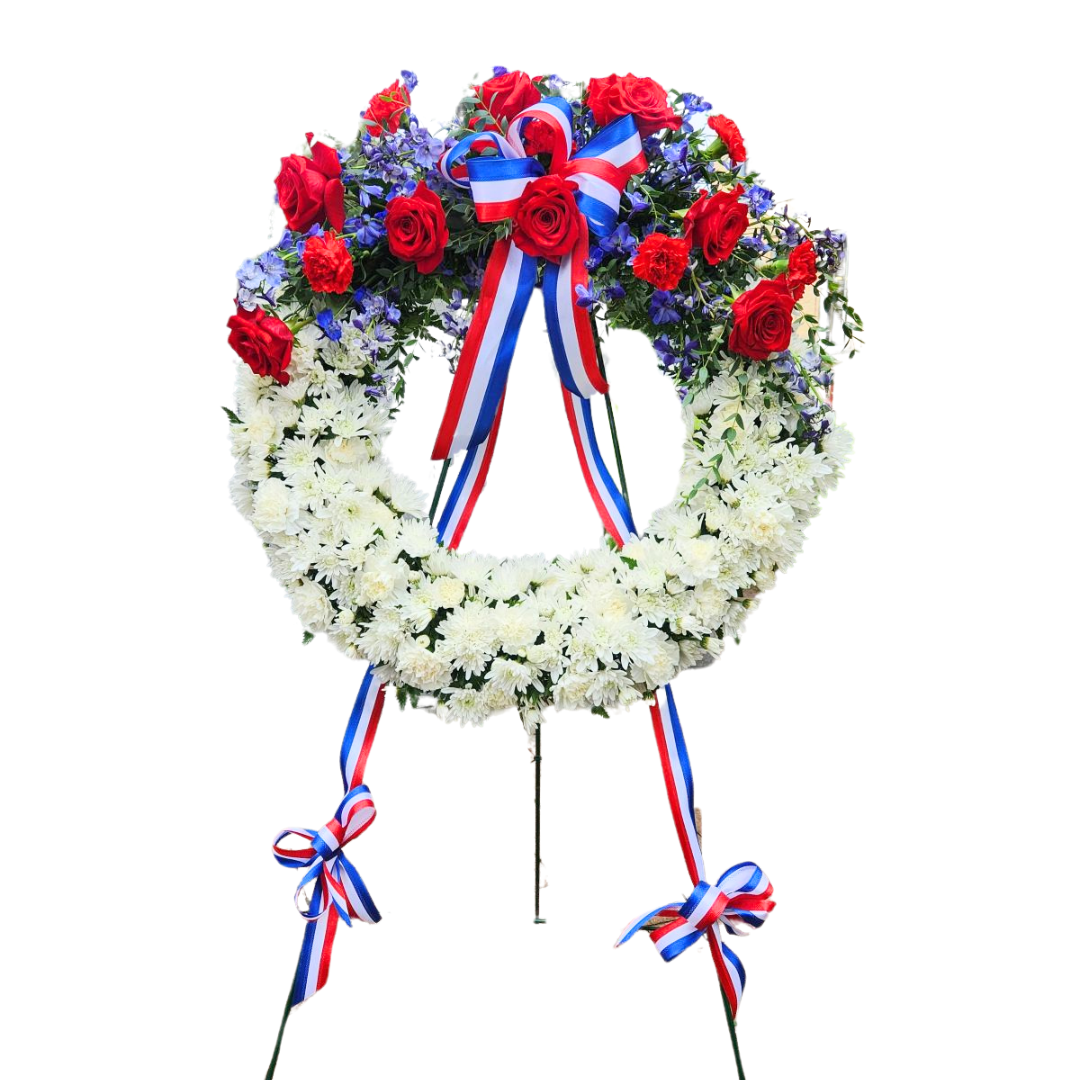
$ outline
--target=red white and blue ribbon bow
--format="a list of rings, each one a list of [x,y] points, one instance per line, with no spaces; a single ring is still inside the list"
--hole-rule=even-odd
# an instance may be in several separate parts
[[[741,926],[759,927],[775,905],[770,898],[772,887],[765,873],[753,862],[744,862],[732,867],[724,873],[714,886],[700,881],[685,901],[666,904],[649,912],[626,928],[616,944],[622,945],[657,916],[671,918],[670,922],[650,930],[649,934],[664,960],[670,961],[682,953],[708,932],[710,926],[720,923],[731,933],[743,935],[749,932]],[[738,976],[737,997],[746,978],[740,961],[726,946],[722,946],[726,960],[730,960]]]
[[[361,782],[383,706],[386,688],[369,666],[352,711],[341,750],[341,771],[347,791],[333,818],[320,829],[291,829],[282,831],[273,842],[274,856],[281,865],[308,870],[296,890],[297,907],[307,923],[292,989],[291,1005],[296,1006],[314,995],[327,981],[334,938],[339,918],[350,926],[353,919],[374,924],[382,918],[358,872],[341,850],[371,825],[376,813],[369,788]],[[311,897],[303,907],[305,887],[312,885]],[[285,846],[286,837],[300,841],[301,846]]]
[[[720,925],[735,934],[746,934],[744,927],[759,927],[773,908],[772,886],[764,872],[753,862],[740,863],[726,871],[714,886],[707,883],[693,812],[694,802],[693,779],[688,753],[670,684],[658,691],[651,711],[669,802],[687,867],[695,886],[686,901],[667,904],[655,909],[629,925],[620,936],[615,947],[623,944],[655,917],[669,917],[672,921],[649,932],[663,959],[669,962],[706,934],[720,984],[733,1018],[737,1012],[746,980],[745,971],[737,956],[719,938]]]
[[[464,343],[432,457],[441,460],[465,449],[472,456],[461,476],[485,470],[493,448],[508,375],[523,317],[536,282],[538,262],[542,264],[545,315],[555,363],[564,389],[565,404],[583,472],[606,527],[623,543],[635,532],[630,513],[599,452],[592,423],[590,396],[608,391],[597,356],[589,313],[576,303],[578,286],[588,289],[589,232],[607,236],[616,225],[622,193],[630,177],[647,167],[634,117],[624,116],[603,127],[587,145],[574,152],[571,107],[563,98],[549,97],[511,120],[506,136],[496,132],[479,132],[465,137],[442,156],[439,168],[448,180],[469,190],[480,221],[495,222],[513,217],[522,194],[533,179],[549,174],[559,176],[575,187],[575,200],[584,224],[573,249],[556,262],[529,256],[510,237],[496,241],[489,258],[473,318]],[[475,486],[471,485],[450,502],[439,524],[447,542],[465,528]],[[550,171],[526,152],[525,137],[531,124],[547,129],[551,151]],[[465,160],[468,153],[482,150],[495,153]]]

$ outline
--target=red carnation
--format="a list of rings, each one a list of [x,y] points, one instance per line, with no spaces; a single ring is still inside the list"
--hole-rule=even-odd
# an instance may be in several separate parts
[[[622,116],[631,115],[635,117],[640,134],[644,138],[664,128],[679,130],[681,121],[670,108],[667,91],[652,78],[639,78],[631,74],[619,77],[614,74],[605,78],[590,80],[587,90],[587,103],[592,110],[598,125],[604,125]]]
[[[581,215],[576,203],[573,186],[557,176],[547,176],[529,181],[520,198],[514,219],[513,241],[528,255],[556,261],[572,250],[582,228]]]
[[[741,294],[732,305],[733,322],[728,342],[728,350],[756,361],[767,359],[770,353],[783,351],[789,345],[792,331],[791,318],[795,301],[786,279],[782,277],[777,279],[763,280],[753,288]]]
[[[409,90],[400,80],[396,80],[393,84],[371,97],[363,116],[369,134],[376,137],[384,129],[390,133],[396,133],[402,119],[411,102]]]
[[[281,168],[275,181],[279,204],[285,215],[288,229],[304,232],[312,226],[328,220],[333,228],[341,230],[344,222],[344,189],[340,179],[341,169],[337,154],[333,149],[321,143],[313,143],[311,158],[295,154],[281,159]],[[308,133],[309,144],[313,135]]]
[[[227,325],[230,331],[228,343],[255,374],[272,378],[282,385],[288,384],[289,378],[287,371],[291,358],[293,335],[285,323],[258,307],[250,311],[238,306],[236,313],[229,319]]]
[[[511,71],[489,79],[479,86],[475,86],[474,90],[483,108],[499,121],[509,121],[526,109],[538,103],[542,97],[531,76],[521,71]]]
[[[707,262],[713,266],[729,258],[748,225],[748,206],[739,200],[745,189],[740,185],[730,192],[719,192],[711,196],[705,191],[690,208],[684,219],[684,233],[694,247],[700,247]]]
[[[317,292],[334,293],[344,293],[350,290],[354,266],[347,244],[332,230],[319,236],[313,236],[306,240],[302,260],[304,272],[313,290]]]
[[[806,285],[813,285],[817,278],[817,267],[816,256],[813,245],[809,240],[805,240],[792,250],[789,256],[786,278],[796,301],[801,300]]]
[[[718,114],[708,119],[708,125],[723,142],[727,152],[733,163],[740,163],[746,161],[746,149],[739,129],[733,121],[722,115]]]
[[[655,231],[647,236],[638,247],[634,258],[633,269],[635,275],[662,290],[671,290],[676,288],[688,265],[690,249],[690,239],[670,237]]]
[[[431,273],[440,265],[449,236],[443,206],[438,196],[427,188],[426,183],[421,180],[412,196],[399,195],[389,201],[384,219],[390,251],[396,257],[404,261],[414,262],[419,273]]]

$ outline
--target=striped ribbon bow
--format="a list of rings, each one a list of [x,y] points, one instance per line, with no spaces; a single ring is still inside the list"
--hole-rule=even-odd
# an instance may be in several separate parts
[[[361,877],[342,850],[347,843],[362,833],[373,821],[376,813],[369,788],[362,784],[348,792],[331,820],[319,830],[299,829],[282,830],[273,843],[274,856],[282,866],[308,869],[296,890],[296,903],[301,915],[310,922],[318,922],[332,907],[347,926],[353,917],[367,923],[377,923],[381,917]],[[301,847],[285,847],[281,842],[290,837],[298,839],[305,845]],[[314,883],[310,900],[303,906],[305,886]]]
[[[759,927],[776,904],[771,900],[772,886],[764,872],[753,862],[744,862],[728,869],[713,886],[703,881],[698,883],[685,902],[664,905],[649,912],[626,928],[615,945],[622,945],[654,918],[667,918],[671,921],[650,930],[649,935],[663,959],[670,962],[707,933],[710,926],[720,922],[729,933],[744,935],[749,931],[742,927]],[[745,982],[745,974],[736,956],[725,946],[724,951],[740,972],[740,982]]]
[[[463,449],[475,449],[487,439],[497,422],[518,334],[536,279],[538,262],[543,263],[543,287],[546,322],[556,365],[565,393],[584,400],[608,387],[600,371],[588,313],[576,304],[576,286],[588,287],[589,231],[605,237],[615,229],[622,193],[630,177],[645,170],[646,162],[634,117],[622,116],[601,129],[588,144],[574,152],[571,107],[563,98],[549,96],[512,119],[505,135],[488,131],[466,136],[441,157],[440,170],[449,181],[470,191],[479,221],[494,222],[513,218],[522,195],[533,180],[549,174],[571,183],[582,224],[572,250],[555,262],[525,254],[511,236],[493,244],[473,318],[464,343],[432,456],[442,460]],[[544,146],[550,145],[550,170],[526,151],[526,139],[533,128],[545,132]],[[495,153],[465,160],[467,153],[481,150]]]

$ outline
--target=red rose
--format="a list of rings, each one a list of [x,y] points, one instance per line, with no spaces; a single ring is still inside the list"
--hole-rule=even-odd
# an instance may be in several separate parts
[[[651,78],[639,78],[631,74],[621,77],[614,74],[602,79],[590,79],[587,90],[587,103],[592,110],[598,125],[604,125],[622,116],[632,115],[636,118],[639,131],[643,138],[655,133],[664,128],[679,129],[682,123],[669,106],[667,91]]]
[[[719,114],[709,118],[707,123],[723,143],[729,156],[734,164],[746,161],[746,149],[739,129],[733,121]]]
[[[811,285],[817,280],[817,269],[816,254],[812,243],[807,239],[793,249],[789,256],[786,278],[796,301],[801,300],[806,285]]]
[[[346,293],[350,288],[354,269],[354,265],[346,244],[332,229],[320,236],[313,236],[306,240],[302,260],[304,272],[313,290],[317,292],[334,293]]]
[[[711,196],[704,192],[691,207],[684,218],[684,233],[690,240],[692,246],[700,247],[707,262],[713,266],[729,258],[748,225],[748,206],[738,200],[745,190],[740,184],[731,192],[719,192]]]
[[[418,271],[425,274],[433,272],[441,263],[444,249],[449,239],[444,210],[440,198],[428,189],[425,182],[421,181],[412,196],[399,195],[389,201],[384,221],[391,253],[401,260],[415,263]]]
[[[574,197],[575,188],[560,177],[545,176],[529,182],[521,195],[514,220],[513,241],[528,255],[555,261],[571,251],[580,234],[581,216]]]
[[[521,112],[541,101],[541,94],[534,84],[532,77],[520,71],[512,71],[495,77],[474,88],[476,95],[480,100],[482,105],[496,120],[503,121],[511,120]]]
[[[284,386],[289,383],[289,376],[286,370],[290,362],[293,343],[293,336],[287,325],[275,317],[268,315],[261,307],[250,311],[238,306],[236,313],[227,322],[230,332],[228,343],[234,350],[257,375],[271,377]]]
[[[670,237],[656,231],[647,236],[638,247],[634,258],[633,269],[635,275],[662,290],[671,290],[676,288],[689,263],[690,239]]]
[[[341,169],[337,154],[333,149],[321,143],[311,144],[312,158],[295,154],[281,160],[281,168],[275,181],[279,204],[285,215],[288,228],[297,231],[305,231],[313,225],[328,220],[333,228],[341,230],[344,222],[344,189],[340,179]],[[308,133],[309,144],[312,136]]]
[[[753,288],[741,294],[732,305],[733,323],[728,342],[729,351],[757,361],[766,359],[770,353],[783,351],[789,345],[792,331],[791,318],[795,301],[787,281],[782,278],[761,281]]]
[[[371,98],[362,118],[366,123],[368,133],[372,136],[378,136],[383,129],[390,133],[396,133],[402,119],[411,102],[409,90],[400,80],[396,80],[393,84],[376,94]]]

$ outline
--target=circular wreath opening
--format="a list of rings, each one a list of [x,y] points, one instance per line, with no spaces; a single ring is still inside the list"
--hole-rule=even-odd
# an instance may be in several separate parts
[[[818,296],[848,338],[859,326],[842,290],[843,236],[815,229],[780,207],[746,164],[737,129],[693,94],[665,93],[666,125],[651,131],[639,115],[648,169],[627,182],[615,229],[594,241],[588,256],[589,282],[576,301],[609,325],[644,331],[683,402],[684,454],[676,497],[620,550],[610,542],[578,555],[503,559],[441,548],[428,517],[430,498],[386,463],[381,449],[402,398],[418,342],[436,340],[452,363],[467,331],[489,252],[510,227],[481,224],[467,195],[446,182],[437,165],[448,144],[480,123],[506,126],[510,120],[480,89],[462,103],[446,140],[434,137],[411,114],[407,83],[373,97],[356,140],[340,149],[309,139],[310,151],[283,159],[277,190],[289,225],[278,245],[242,266],[231,342],[242,358],[236,407],[231,409],[235,502],[261,535],[275,577],[286,587],[307,634],[324,632],[347,653],[378,665],[378,675],[415,703],[429,696],[444,717],[470,723],[511,707],[531,726],[544,706],[605,710],[647,697],[683,668],[712,660],[738,631],[760,595],[794,559],[822,496],[835,483],[851,441],[830,410],[832,341],[814,313]],[[575,141],[584,146],[605,123],[606,98],[592,80],[586,90],[562,86],[573,112]],[[526,79],[538,95],[557,91],[549,79]]]

